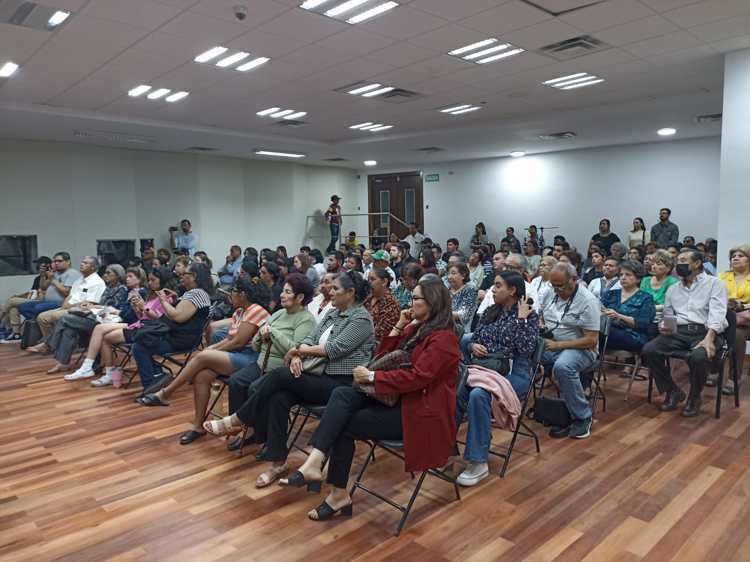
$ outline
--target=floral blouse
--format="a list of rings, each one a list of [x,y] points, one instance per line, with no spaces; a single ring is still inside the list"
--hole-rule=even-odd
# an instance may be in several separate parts
[[[408,289],[402,282],[393,293],[393,295],[399,303],[401,310],[409,309],[412,305],[412,291]]]
[[[375,338],[379,341],[388,336],[393,328],[397,323],[399,319],[401,309],[397,300],[390,292],[386,292],[384,296],[374,301],[372,295],[368,296],[363,303],[364,306],[370,314],[372,318],[375,330]]]
[[[518,308],[516,304],[509,309],[501,308],[497,318],[494,322],[487,324],[479,322],[472,336],[472,343],[480,344],[486,347],[489,353],[500,353],[509,358],[524,357],[531,357],[535,350],[539,335],[539,318],[535,312],[531,312],[525,322],[518,318]],[[492,310],[488,309],[484,314],[483,318]]]
[[[612,309],[621,314],[635,319],[635,327],[631,328],[624,324],[618,324],[616,321],[613,325],[623,330],[639,340],[644,344],[648,341],[648,329],[653,322],[656,314],[654,301],[651,295],[643,290],[639,290],[624,302],[621,301],[622,293],[621,289],[613,289],[602,294],[602,306]]]
[[[455,292],[451,291],[452,307],[452,311],[458,314],[459,318],[459,322],[463,325],[465,330],[469,330],[478,305],[477,300],[478,289],[466,283],[459,291]]]

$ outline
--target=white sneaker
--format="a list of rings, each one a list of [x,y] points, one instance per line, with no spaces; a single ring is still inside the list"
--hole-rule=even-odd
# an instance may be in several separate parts
[[[464,470],[457,478],[456,481],[459,485],[467,487],[474,486],[489,475],[488,463],[470,462],[468,466]]]
[[[107,373],[99,378],[91,382],[91,385],[95,387],[101,387],[105,386],[112,385],[112,379],[111,374]]]
[[[80,368],[72,373],[64,376],[64,380],[69,381],[73,381],[88,378],[95,377],[95,372],[91,369],[86,369]]]

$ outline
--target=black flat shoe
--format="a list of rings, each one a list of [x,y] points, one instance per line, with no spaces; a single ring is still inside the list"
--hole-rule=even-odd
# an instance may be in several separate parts
[[[658,408],[662,411],[673,411],[677,409],[679,403],[683,402],[687,397],[684,391],[680,389],[674,389],[676,390],[668,391],[664,401]]]
[[[700,415],[702,401],[699,399],[692,398],[688,400],[688,401],[684,409],[682,410],[681,415],[688,418],[695,417]]]
[[[256,455],[256,457],[255,455],[256,461],[260,461],[260,462],[269,460],[268,457],[268,451],[266,446],[264,445]]]
[[[329,520],[338,514],[344,517],[351,517],[353,513],[353,508],[352,503],[335,510],[326,502],[324,502],[314,510],[318,518],[315,518],[308,516],[311,520],[318,521],[325,521]]]
[[[169,403],[162,400],[155,394],[146,394],[146,395],[137,399],[137,402],[142,405],[151,407],[152,406],[169,406]]]
[[[296,487],[298,488],[307,487],[308,492],[320,493],[322,486],[322,481],[307,481],[302,473],[298,470],[294,471],[290,477],[286,479],[286,484],[279,480],[279,485],[284,486]]]
[[[570,433],[570,426],[566,427],[561,427],[555,426],[550,429],[549,434],[550,438],[559,439],[569,437]]]
[[[180,438],[180,444],[185,445],[189,444],[207,434],[193,430],[189,430],[182,434]]]

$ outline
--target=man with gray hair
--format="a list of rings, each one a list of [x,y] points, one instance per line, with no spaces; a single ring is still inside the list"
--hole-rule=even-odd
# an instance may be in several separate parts
[[[542,313],[545,330],[549,336],[545,341],[545,350],[542,357],[542,362],[547,372],[551,372],[557,383],[572,420],[571,426],[564,428],[553,428],[550,432],[550,436],[559,438],[567,436],[578,439],[589,438],[592,422],[592,413],[585,395],[580,374],[591,370],[597,357],[600,326],[600,301],[586,289],[578,284],[577,270],[571,264],[559,263],[552,268],[550,275],[550,282],[554,292],[554,297],[545,303]]]

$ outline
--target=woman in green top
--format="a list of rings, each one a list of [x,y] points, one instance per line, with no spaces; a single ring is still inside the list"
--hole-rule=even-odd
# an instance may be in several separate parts
[[[670,275],[674,266],[674,259],[668,251],[659,248],[651,257],[651,274],[643,279],[640,286],[640,289],[651,295],[654,301],[657,315],[656,320],[660,319],[662,315],[665,301],[665,296],[668,288],[677,282],[676,278]]]
[[[261,352],[257,361],[233,373],[228,382],[229,392],[229,413],[232,414],[248,400],[251,386],[261,378],[263,366],[269,353],[268,341],[271,343],[266,369],[268,371],[284,366],[284,358],[288,351],[298,346],[316,327],[315,319],[307,309],[307,304],[313,299],[313,288],[309,278],[299,273],[293,273],[286,276],[280,299],[281,308],[272,315],[254,337],[251,344],[254,350]],[[228,445],[229,450],[238,450],[241,446],[242,437],[238,437]]]

